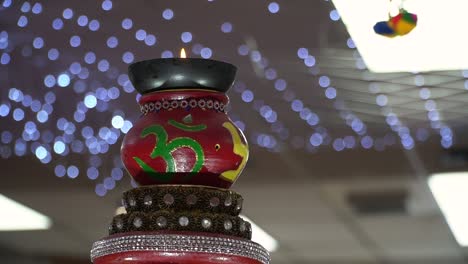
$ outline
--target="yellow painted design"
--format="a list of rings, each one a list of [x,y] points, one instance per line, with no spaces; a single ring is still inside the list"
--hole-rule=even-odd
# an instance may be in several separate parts
[[[233,144],[233,152],[238,155],[242,157],[242,159],[241,163],[236,170],[231,170],[221,173],[221,177],[232,182],[234,182],[241,172],[242,170],[245,166],[247,162],[249,153],[248,146],[248,145],[243,143],[241,139],[241,134],[240,136],[239,132],[235,126],[230,122],[224,122],[223,125],[230,133],[232,138]]]

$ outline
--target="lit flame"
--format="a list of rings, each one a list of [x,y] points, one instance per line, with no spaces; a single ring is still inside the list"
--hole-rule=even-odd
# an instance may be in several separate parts
[[[180,52],[180,58],[186,58],[187,56],[186,57],[186,52],[184,48],[182,48]]]

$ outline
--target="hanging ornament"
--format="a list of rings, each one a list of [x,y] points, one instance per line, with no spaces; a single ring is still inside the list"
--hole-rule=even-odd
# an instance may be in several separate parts
[[[374,30],[377,34],[392,38],[398,35],[395,32],[395,31],[389,22],[390,21],[379,21],[381,22],[377,22],[374,26]]]
[[[416,27],[417,23],[417,15],[410,13],[403,8],[403,2],[401,2],[398,15],[392,17],[389,12],[389,18],[387,21],[383,21],[377,22],[374,26],[374,32],[377,34],[392,38],[396,36],[403,36],[409,33]]]
[[[394,30],[397,35],[401,36],[405,35],[409,33],[416,27],[417,23],[417,15],[408,12],[404,9],[400,9],[400,11],[398,15],[389,19],[388,23]]]

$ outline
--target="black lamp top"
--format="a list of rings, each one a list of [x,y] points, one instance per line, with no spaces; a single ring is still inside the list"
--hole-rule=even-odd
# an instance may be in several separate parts
[[[129,77],[136,90],[141,94],[157,91],[180,88],[189,89],[207,89],[222,92],[227,92],[234,82],[237,69],[234,65],[224,62],[214,60],[194,58],[170,58],[166,59],[154,59],[142,61],[134,63],[129,66]]]

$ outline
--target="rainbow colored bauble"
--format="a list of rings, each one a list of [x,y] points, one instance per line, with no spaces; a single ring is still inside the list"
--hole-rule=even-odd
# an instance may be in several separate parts
[[[403,36],[409,33],[416,27],[417,23],[417,15],[410,13],[403,9],[401,9],[398,15],[394,17],[390,17],[389,21],[382,21],[378,22],[374,25],[374,29],[375,33],[383,36],[392,38],[396,36]]]

